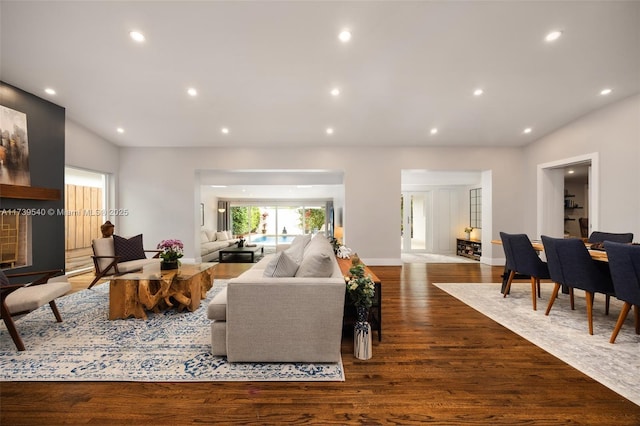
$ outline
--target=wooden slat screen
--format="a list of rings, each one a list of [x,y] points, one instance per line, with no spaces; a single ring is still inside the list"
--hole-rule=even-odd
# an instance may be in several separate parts
[[[103,222],[102,188],[89,187],[67,184],[65,187],[65,220],[66,242],[66,250],[70,250],[91,247],[91,243],[92,239],[101,237],[100,226]]]

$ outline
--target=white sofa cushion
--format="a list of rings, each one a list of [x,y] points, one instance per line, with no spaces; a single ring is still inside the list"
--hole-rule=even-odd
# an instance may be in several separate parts
[[[220,232],[216,232],[216,240],[219,241],[226,241],[229,239],[227,234],[226,231],[218,231]]]
[[[208,239],[208,241],[212,242],[216,241],[217,237],[217,232],[213,230],[207,229],[205,229]]]
[[[226,321],[227,301],[227,288],[225,287],[212,299],[207,308],[207,317],[213,320]]]
[[[205,230],[201,230],[200,235],[201,240],[201,244],[210,242],[209,241],[209,237],[206,231]]]
[[[317,234],[307,245],[304,250],[304,255],[295,277],[328,277],[332,276],[334,269],[334,263],[335,257],[332,246],[329,242],[323,235]]]
[[[266,277],[294,277],[299,266],[297,262],[285,251],[276,253],[265,269],[263,275]]]

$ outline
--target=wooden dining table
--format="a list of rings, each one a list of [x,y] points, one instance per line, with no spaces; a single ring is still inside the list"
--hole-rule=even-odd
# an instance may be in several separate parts
[[[607,254],[605,250],[590,249],[591,243],[585,242],[585,245],[589,253],[593,259],[599,261],[608,262],[608,258]],[[542,241],[538,240],[531,240],[532,245],[534,249],[538,252],[544,252],[544,247]],[[502,240],[492,240],[491,243],[493,244],[502,245]]]
[[[604,262],[608,262],[608,258],[607,254],[605,250],[590,249],[591,243],[585,242],[585,246],[587,247],[589,253],[594,260]],[[542,241],[538,240],[531,240],[531,243],[534,249],[538,252],[544,252],[544,247]],[[510,273],[505,263],[505,271],[503,276],[503,280],[501,289],[501,293],[505,293],[506,285]],[[502,245],[502,240],[492,240],[491,244]],[[520,276],[516,275],[516,278],[519,279],[530,278],[528,277]],[[563,287],[563,293],[565,290]]]

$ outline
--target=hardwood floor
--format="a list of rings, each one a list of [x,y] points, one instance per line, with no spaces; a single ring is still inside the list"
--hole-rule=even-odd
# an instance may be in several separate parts
[[[379,343],[374,333],[372,360],[364,361],[354,360],[352,338],[344,337],[342,348],[346,381],[337,383],[258,382],[154,383],[90,382],[39,383],[0,382],[0,425],[37,424],[189,424],[193,423],[248,424],[484,424],[547,424],[640,425],[640,407],[632,403],[435,287],[433,282],[499,282],[502,268],[476,264],[407,264],[402,267],[372,267],[383,283],[383,340]],[[234,277],[250,264],[220,264],[216,270],[216,278]]]

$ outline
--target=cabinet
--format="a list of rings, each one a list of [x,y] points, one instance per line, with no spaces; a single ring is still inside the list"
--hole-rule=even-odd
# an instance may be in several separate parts
[[[481,247],[481,242],[477,240],[468,239],[464,239],[458,238],[456,241],[456,255],[462,256],[473,259],[479,261],[481,257],[482,252]]]
[[[0,214],[0,265],[9,264],[13,269],[18,256],[18,232],[19,216],[12,214]]]

